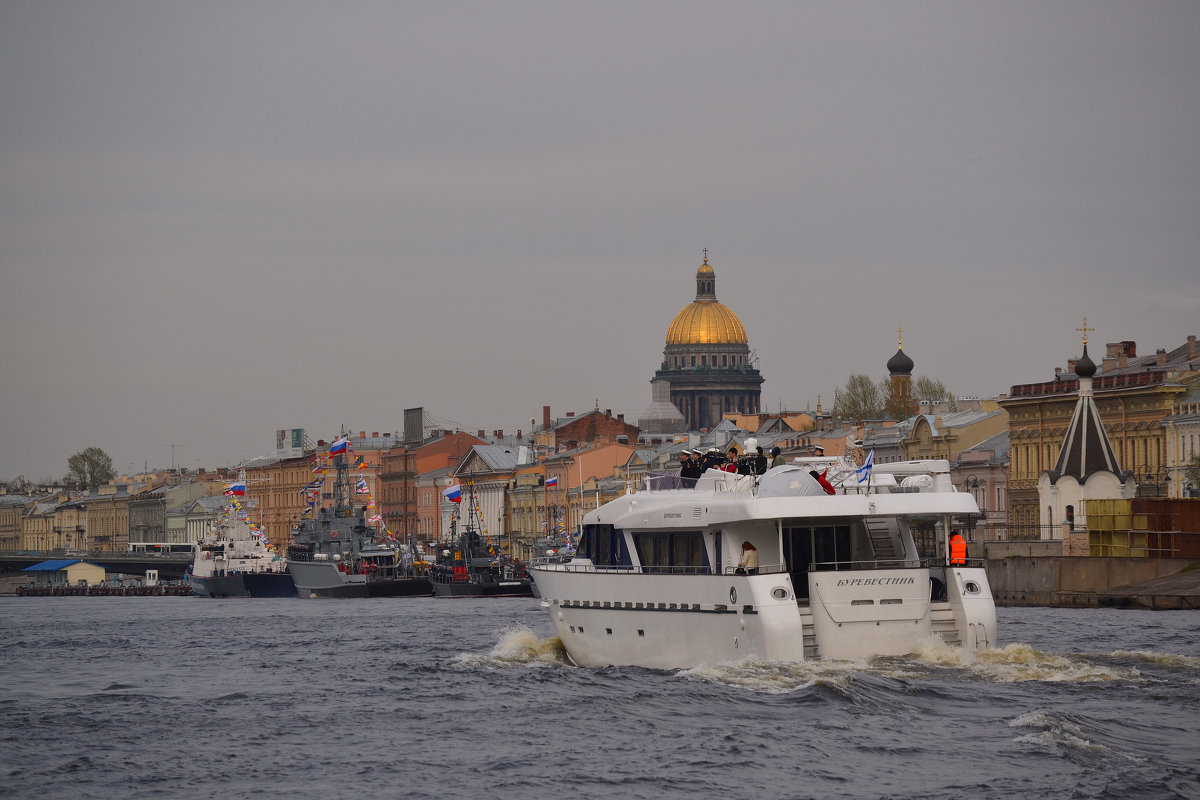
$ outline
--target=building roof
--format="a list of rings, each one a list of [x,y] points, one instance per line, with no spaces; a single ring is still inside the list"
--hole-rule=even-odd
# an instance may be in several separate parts
[[[78,563],[85,563],[94,566],[100,566],[78,559],[58,559],[45,561],[25,568],[21,571],[38,572],[51,572],[61,570]]]
[[[1121,471],[1111,444],[1103,427],[1099,413],[1089,387],[1082,389],[1053,472],[1052,481],[1063,475],[1071,475],[1083,483],[1091,474],[1106,471],[1119,476]],[[1084,377],[1083,381],[1090,384],[1090,379]]]

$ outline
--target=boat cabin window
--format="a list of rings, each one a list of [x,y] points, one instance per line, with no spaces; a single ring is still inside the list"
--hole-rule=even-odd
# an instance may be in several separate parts
[[[626,547],[623,533],[609,524],[584,525],[582,536],[577,551],[579,556],[590,559],[595,566],[631,566],[632,562]]]
[[[819,526],[783,526],[784,559],[798,597],[808,597],[808,584],[807,575],[810,570],[822,571],[854,568],[851,562],[851,530],[849,524]]]
[[[700,532],[678,532],[676,533],[634,533],[634,543],[642,566],[645,571],[696,572],[709,572],[707,555]]]

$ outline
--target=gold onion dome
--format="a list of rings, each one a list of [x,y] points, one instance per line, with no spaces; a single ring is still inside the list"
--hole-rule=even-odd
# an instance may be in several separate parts
[[[706,256],[696,275],[697,285],[696,299],[677,314],[667,332],[666,345],[714,344],[747,344],[748,340],[744,327],[735,313],[715,298],[715,273]]]

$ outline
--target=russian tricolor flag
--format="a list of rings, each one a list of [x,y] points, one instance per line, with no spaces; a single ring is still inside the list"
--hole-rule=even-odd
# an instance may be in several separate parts
[[[346,452],[349,442],[348,437],[341,437],[332,444],[330,450],[330,455],[338,454]]]
[[[246,484],[243,482],[239,482],[229,485],[224,495],[240,496],[244,496],[246,492]]]
[[[558,482],[558,476],[553,476],[547,478],[545,482],[545,487],[553,487],[557,486]]]
[[[443,495],[445,499],[451,502],[457,503],[461,502],[462,498],[461,484],[456,484],[443,491]]]

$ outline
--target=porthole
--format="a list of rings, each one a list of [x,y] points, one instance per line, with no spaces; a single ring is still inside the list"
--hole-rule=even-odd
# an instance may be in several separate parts
[[[776,587],[772,589],[772,597],[777,600],[786,600],[789,596],[788,590],[784,587]]]
[[[730,587],[729,593],[730,601],[731,605],[737,605],[737,595],[735,587]]]
[[[964,589],[967,594],[976,594],[980,593],[981,589],[980,585],[973,581],[967,581],[964,586]]]

